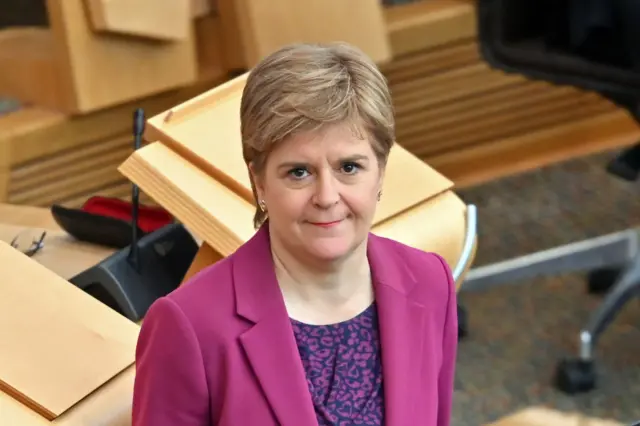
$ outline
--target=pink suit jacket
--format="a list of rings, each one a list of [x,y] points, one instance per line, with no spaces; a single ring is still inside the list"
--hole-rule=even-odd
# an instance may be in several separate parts
[[[292,328],[276,278],[272,260],[267,227],[263,226],[251,239],[230,256],[207,268],[169,295],[156,301],[145,316],[137,346],[133,410],[133,426],[311,426],[317,423],[303,367],[298,352]],[[457,315],[455,286],[448,267],[440,256],[420,251],[390,240],[370,234],[368,242],[368,256],[372,273],[379,319],[385,399],[385,426],[448,426],[450,421],[457,342]]]

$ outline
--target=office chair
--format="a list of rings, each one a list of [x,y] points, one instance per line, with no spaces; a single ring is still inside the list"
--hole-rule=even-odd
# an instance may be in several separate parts
[[[636,0],[478,0],[478,36],[481,54],[486,62],[494,68],[559,85],[568,85],[600,94],[626,110],[640,123],[640,51],[634,51],[633,45],[640,46],[640,29],[631,27],[631,22],[640,20],[640,2]],[[589,289],[594,292],[608,290],[602,303],[579,334],[579,353],[576,358],[564,359],[557,366],[555,384],[560,390],[570,394],[592,390],[596,384],[594,353],[596,341],[626,303],[634,297],[640,295],[640,238],[637,230],[627,230],[471,270],[463,287],[465,291],[539,276],[575,271],[590,271],[588,278]],[[615,176],[628,180],[635,180],[640,172],[640,143],[625,151],[607,166],[607,170]]]

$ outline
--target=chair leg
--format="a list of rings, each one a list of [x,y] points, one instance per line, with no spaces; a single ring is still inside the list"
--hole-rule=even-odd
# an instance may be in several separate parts
[[[580,356],[576,359],[569,359],[561,361],[557,368],[555,383],[557,387],[568,393],[584,392],[595,388],[595,368],[592,355],[595,341],[613,319],[623,305],[635,294],[640,293],[640,230],[632,229],[570,244],[493,264],[471,269],[461,287],[461,292],[483,290],[497,285],[522,283],[527,279],[570,272],[591,270],[589,291],[600,290],[606,287],[610,288],[601,305],[593,314],[584,330],[580,334]],[[468,333],[468,325],[465,317],[465,327],[464,334]]]
[[[614,266],[623,266],[629,262],[637,255],[640,244],[640,238],[637,230],[632,229],[578,242],[573,243],[512,259],[471,269],[459,289],[463,292],[483,290],[497,285],[521,283],[528,279],[571,272],[593,270]]]
[[[622,309],[631,299],[640,295],[640,255],[637,255],[629,264],[620,275],[619,279],[613,286],[601,304],[591,316],[585,328],[579,333],[579,358],[562,360],[559,364],[556,373],[555,385],[562,391],[572,394],[590,391],[596,386],[596,374],[594,362],[594,351],[597,340],[612,322]]]
[[[457,305],[458,329],[458,340],[460,341],[468,335],[468,315],[467,311],[464,306],[459,303]]]

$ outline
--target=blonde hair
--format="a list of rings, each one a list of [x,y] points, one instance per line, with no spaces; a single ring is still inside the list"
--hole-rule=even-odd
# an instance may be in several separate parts
[[[347,123],[362,137],[363,130],[369,136],[379,164],[384,167],[395,139],[395,126],[391,95],[385,78],[372,60],[360,50],[347,44],[292,44],[284,47],[268,56],[255,66],[248,75],[241,102],[241,130],[244,160],[257,175],[262,172],[268,156],[276,144],[297,132],[317,130],[328,125]],[[252,187],[257,206],[253,224],[257,229],[266,220],[266,213],[260,208],[254,181]]]

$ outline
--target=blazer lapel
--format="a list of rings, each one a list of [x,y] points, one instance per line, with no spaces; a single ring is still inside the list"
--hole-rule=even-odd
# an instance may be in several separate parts
[[[423,349],[428,331],[425,325],[427,311],[425,307],[409,297],[411,288],[416,284],[416,280],[405,265],[404,260],[399,257],[393,249],[385,246],[386,242],[373,235],[369,238],[368,255],[375,287],[376,302],[378,310],[382,357],[383,381],[385,403],[385,423],[392,426],[410,424],[415,420],[414,414],[417,404],[426,402],[416,399],[420,393],[420,379],[424,358],[429,353]]]
[[[237,313],[253,323],[252,327],[240,336],[240,340],[259,383],[280,424],[284,426],[313,425],[317,422],[304,370],[297,347],[293,331],[277,281],[271,255],[267,225],[264,225],[253,238],[234,255],[233,276],[236,293],[236,305]]]

